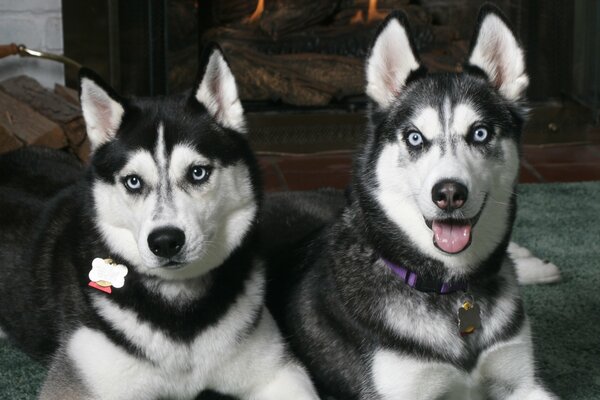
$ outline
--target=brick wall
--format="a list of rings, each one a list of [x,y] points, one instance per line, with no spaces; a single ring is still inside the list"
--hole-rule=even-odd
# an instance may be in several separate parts
[[[61,5],[61,0],[0,0],[0,44],[7,44],[11,43],[24,44],[30,48],[59,54],[63,52],[62,18]],[[64,69],[62,64],[52,61],[12,56],[0,60],[0,81],[10,77],[24,74],[35,78],[43,85],[47,87],[53,87],[55,83],[64,84]]]

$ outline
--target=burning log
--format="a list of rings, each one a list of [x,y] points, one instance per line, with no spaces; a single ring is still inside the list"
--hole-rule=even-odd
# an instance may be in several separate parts
[[[263,14],[253,17],[258,20],[261,29],[275,39],[284,35],[314,26],[327,19],[332,17],[338,6],[339,0],[328,0],[312,1],[308,2],[304,0],[270,0],[266,5]]]
[[[459,69],[467,48],[457,41],[462,38],[453,25],[435,25],[431,13],[422,5],[409,0],[328,0],[309,2],[302,0],[222,0],[213,10],[238,10],[237,19],[228,25],[221,25],[205,32],[202,38],[204,43],[213,41],[219,43],[228,55],[239,86],[242,99],[251,100],[281,101],[288,104],[303,106],[316,106],[327,105],[332,101],[363,94],[364,88],[364,73],[363,62],[379,24],[392,10],[401,9],[407,14],[412,26],[416,44],[428,68],[433,71],[454,71]]]
[[[364,89],[364,79],[363,60],[358,58],[310,53],[300,54],[268,55],[240,46],[228,47],[224,46],[224,50],[227,54],[240,91],[240,97],[244,100],[253,100],[282,101],[287,104],[302,106],[327,105],[334,99],[339,99],[353,95],[361,94]]]
[[[250,0],[221,0],[217,1],[213,1],[212,4],[213,20],[216,25],[220,25],[239,22],[249,18],[253,13],[257,7],[257,2]]]
[[[207,32],[203,38],[207,43],[213,41],[217,42],[223,46],[235,47],[239,46],[246,47],[267,54],[286,54],[313,53],[348,56],[362,57],[366,55],[377,25],[366,27],[349,25],[340,27],[316,27],[302,32],[290,34],[275,41],[261,31],[248,28],[242,29],[227,27],[220,27]]]

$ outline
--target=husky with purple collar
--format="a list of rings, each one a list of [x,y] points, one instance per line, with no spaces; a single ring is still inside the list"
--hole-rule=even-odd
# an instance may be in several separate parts
[[[345,400],[454,399],[541,400],[556,399],[537,380],[529,325],[519,291],[517,271],[507,252],[515,213],[521,134],[526,112],[524,96],[528,83],[523,50],[500,11],[487,5],[481,11],[468,58],[462,73],[428,74],[417,55],[404,14],[392,13],[381,26],[367,61],[367,93],[371,100],[367,136],[356,157],[348,203],[338,217],[334,216],[339,197],[327,191],[300,196],[291,193],[269,197],[262,226],[273,276],[271,306],[296,355],[305,363],[321,395]],[[521,281],[554,280],[556,269],[536,264],[526,250],[512,245],[524,270]],[[317,226],[335,218],[335,222],[308,239],[299,232],[290,232],[289,226]]]
[[[90,165],[84,173],[53,152],[27,149],[0,157],[0,272],[0,329],[26,353],[49,364],[49,373],[40,394],[40,399],[193,399],[207,390],[246,400],[317,400],[317,395],[303,367],[291,356],[270,313],[264,308],[265,272],[257,250],[257,222],[262,199],[257,164],[246,139],[243,111],[232,74],[220,50],[214,47],[205,57],[200,78],[191,93],[159,98],[122,98],[90,71],[81,72],[81,104],[93,152]]]

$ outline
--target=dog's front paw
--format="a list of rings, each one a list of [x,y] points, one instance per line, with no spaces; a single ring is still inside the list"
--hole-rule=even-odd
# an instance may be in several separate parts
[[[530,389],[524,390],[519,390],[514,393],[509,397],[505,400],[559,400],[558,397],[539,386]]]
[[[320,400],[313,385],[305,370],[298,365],[292,364],[288,364],[279,371],[271,382],[259,390],[259,392],[252,396],[252,400]]]
[[[527,249],[511,242],[508,248],[509,255],[513,260],[515,264],[518,280],[520,284],[545,284],[560,281],[561,277],[559,268],[554,264],[536,257]]]

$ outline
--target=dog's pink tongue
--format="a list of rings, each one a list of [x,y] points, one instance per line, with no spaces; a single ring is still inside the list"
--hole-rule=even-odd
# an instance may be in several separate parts
[[[471,225],[467,222],[459,223],[455,221],[433,221],[432,227],[434,234],[434,240],[439,248],[448,253],[457,253],[466,248],[470,241],[471,229]]]

